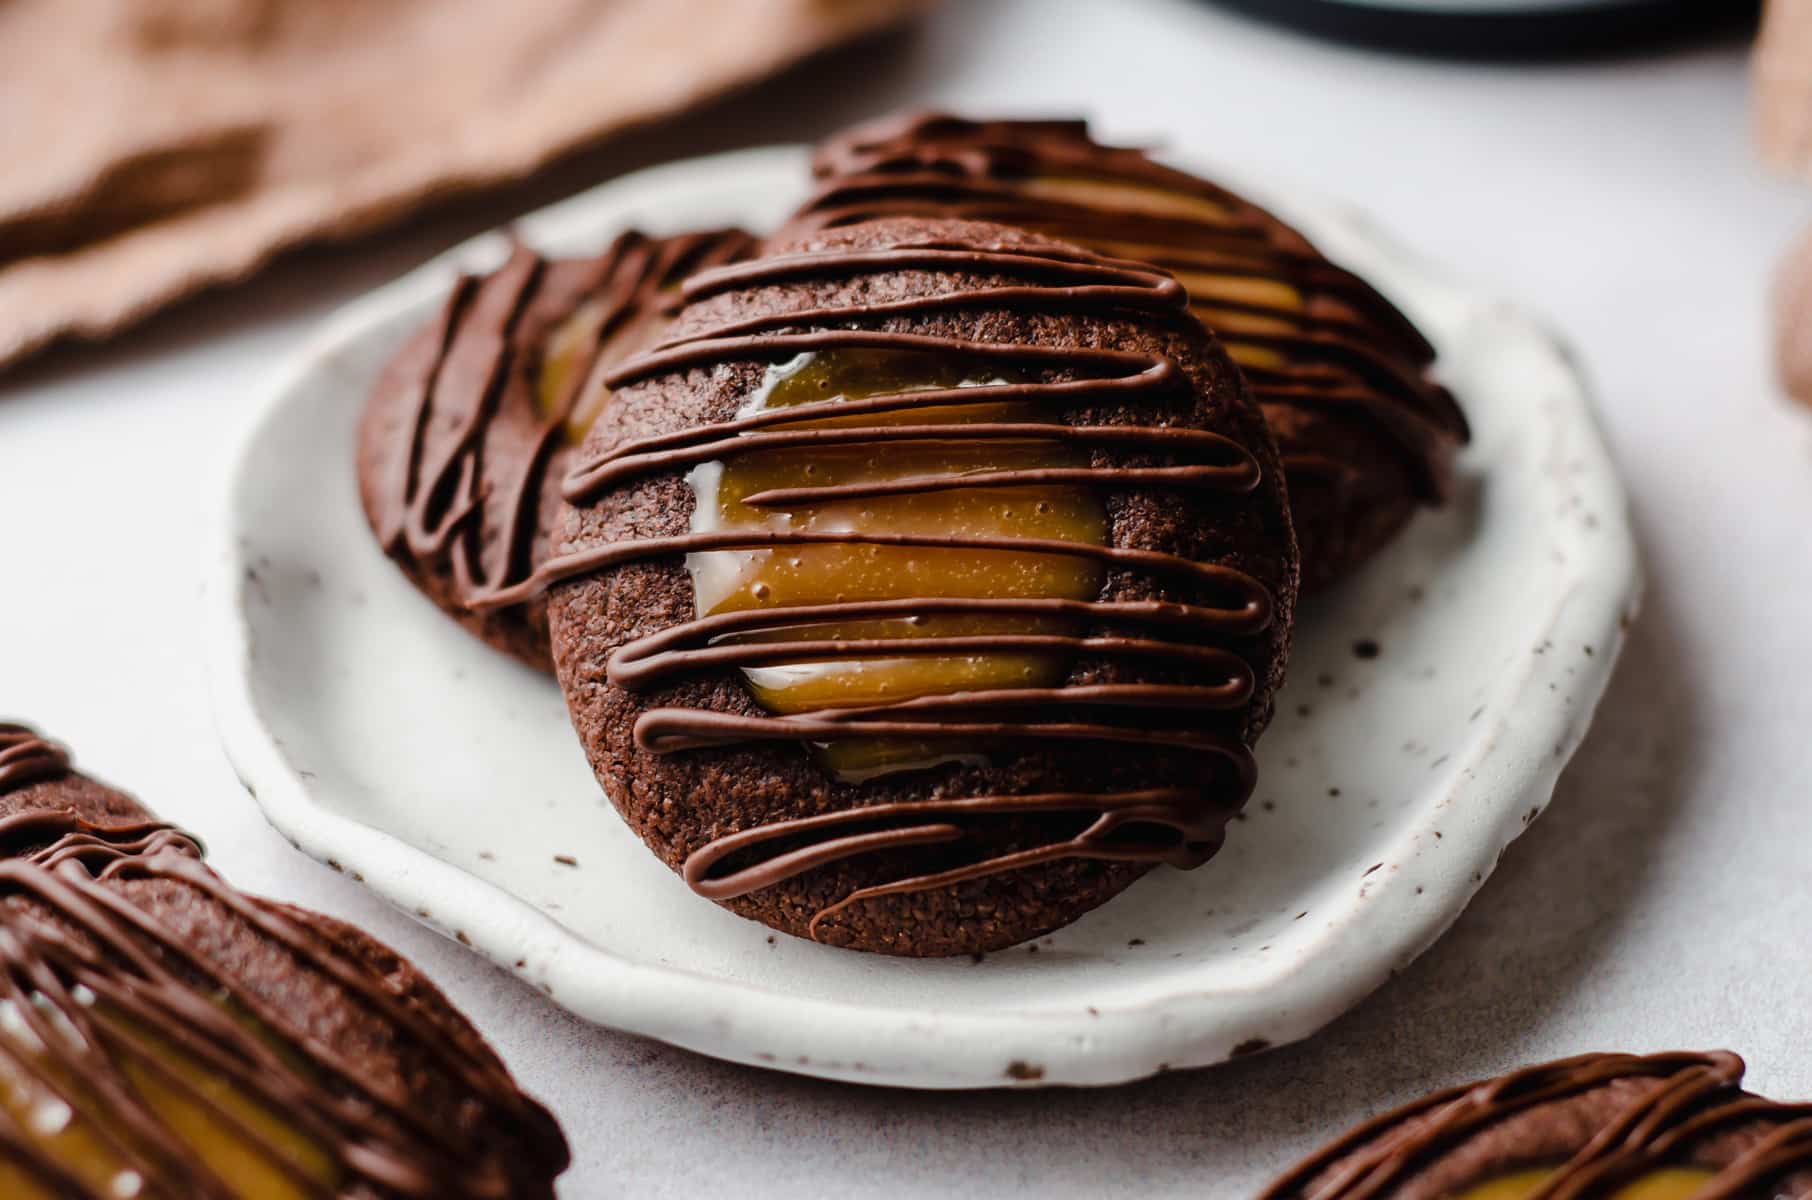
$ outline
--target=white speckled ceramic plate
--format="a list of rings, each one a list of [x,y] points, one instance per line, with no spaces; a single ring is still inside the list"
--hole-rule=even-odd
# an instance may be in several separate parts
[[[233,470],[210,620],[218,723],[232,760],[272,822],[300,847],[532,982],[555,1002],[586,1018],[726,1058],[848,1080],[927,1087],[1108,1083],[1216,1061],[1311,1034],[1428,946],[1454,920],[1512,839],[1542,810],[1603,689],[1638,587],[1624,501],[1573,363],[1527,316],[1446,280],[1336,208],[1281,203],[1334,256],[1370,275],[1428,329],[1477,430],[1457,504],[1428,516],[1346,588],[1306,606],[1277,721],[1262,744],[1260,789],[1217,860],[1190,874],[1161,869],[1058,935],[977,961],[893,961],[775,936],[694,896],[628,833],[591,778],[553,684],[482,646],[433,609],[379,553],[359,511],[350,459],[355,421],[373,374],[407,330],[430,315],[459,266],[488,267],[504,253],[500,237],[485,237],[344,309],[279,376]],[[679,163],[623,179],[527,219],[521,234],[554,253],[588,252],[631,223],[659,232],[734,221],[762,229],[782,216],[804,186],[803,152],[786,147]]]

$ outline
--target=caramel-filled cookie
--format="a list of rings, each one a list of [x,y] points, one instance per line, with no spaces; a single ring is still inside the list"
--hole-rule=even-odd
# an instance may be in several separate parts
[[[1211,856],[1254,782],[1250,744],[1266,723],[1282,671],[1296,588],[1296,557],[1274,445],[1234,366],[1188,313],[1183,289],[1164,273],[985,223],[896,218],[805,236],[758,261],[693,275],[670,341],[604,376],[615,395],[573,463],[565,491],[574,507],[539,578],[490,602],[511,603],[547,584],[557,672],[592,766],[632,828],[700,894],[781,930],[844,946],[904,955],[966,954],[1011,944],[1070,922],[1159,863],[1194,867]]]
[[[1263,1193],[1261,1200],[1801,1200],[1812,1195],[1812,1105],[1777,1103],[1740,1090],[1745,1065],[1737,1055],[1723,1053],[1589,1054],[1515,1071],[1498,1078],[1437,1093],[1360,1126],[1290,1171]]]
[[[1323,588],[1371,556],[1404,526],[1419,504],[1438,503],[1448,491],[1453,455],[1468,436],[1465,420],[1449,393],[1426,374],[1434,351],[1412,323],[1363,279],[1325,259],[1306,238],[1265,210],[1212,183],[1153,161],[1140,150],[1097,145],[1082,121],[972,121],[939,113],[883,119],[848,131],[819,147],[813,166],[821,186],[782,234],[898,214],[970,218],[1014,225],[1111,256],[1154,263],[1187,285],[1193,309],[1239,364],[1272,427],[1287,475],[1306,591]]]
[[[677,283],[693,270],[733,260],[748,252],[752,239],[737,230],[721,230],[661,239],[628,232],[594,258],[550,261],[521,245],[503,267],[488,276],[462,278],[434,320],[411,338],[381,373],[361,421],[357,451],[358,484],[367,517],[386,553],[431,600],[483,640],[541,670],[550,669],[545,610],[539,602],[479,614],[470,607],[475,598],[520,581],[546,558],[565,464],[610,393],[587,383],[590,375],[652,344],[674,311]]]
[[[158,1198],[486,1198],[549,1197],[569,1154],[552,1116],[520,1091],[491,1050],[440,993],[408,963],[358,930],[322,915],[239,893],[202,863],[200,845],[121,793],[71,771],[63,751],[21,726],[0,728],[0,1194],[11,1200]]]

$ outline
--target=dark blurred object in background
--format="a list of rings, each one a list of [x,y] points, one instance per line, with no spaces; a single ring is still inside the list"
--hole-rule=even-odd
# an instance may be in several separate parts
[[[1560,58],[1630,49],[1754,26],[1761,0],[1218,0],[1228,7],[1326,36],[1384,48],[1485,58],[1527,57]]]
[[[253,0],[0,0],[0,256],[0,366],[62,335],[107,336],[169,301],[209,284],[242,278],[287,245],[368,231],[451,193],[510,182],[617,130],[682,111],[779,70],[809,54],[902,20],[929,0]]]

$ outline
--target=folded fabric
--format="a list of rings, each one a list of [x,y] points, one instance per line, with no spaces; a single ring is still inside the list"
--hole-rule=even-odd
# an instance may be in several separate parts
[[[1754,56],[1754,107],[1757,141],[1764,159],[1776,169],[1812,182],[1812,5],[1802,0],[1768,0]],[[1790,248],[1776,272],[1773,299],[1773,335],[1777,372],[1783,389],[1799,400],[1812,404],[1812,232],[1806,233]]]
[[[929,0],[394,0],[92,0],[7,0],[0,11],[0,261],[0,366],[66,333],[99,338],[204,285],[242,278],[286,245],[366,231],[435,197],[522,177],[555,157],[624,127],[681,111],[823,48],[903,19]]]
[[[1807,177],[1812,170],[1812,5],[1802,0],[1768,0],[1753,58],[1756,133],[1763,156],[1773,167]]]

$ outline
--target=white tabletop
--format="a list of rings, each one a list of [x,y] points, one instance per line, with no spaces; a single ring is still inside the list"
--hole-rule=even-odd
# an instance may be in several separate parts
[[[562,1120],[577,1155],[564,1196],[905,1195],[1247,1196],[1293,1156],[1384,1105],[1515,1063],[1584,1050],[1727,1046],[1746,1054],[1758,1089],[1812,1098],[1812,585],[1812,415],[1780,397],[1766,361],[1765,291],[1770,266],[1812,210],[1812,194],[1763,177],[1749,146],[1745,60],[1734,45],[1605,63],[1516,67],[1462,65],[1349,51],[1250,23],[1193,0],[953,2],[916,34],[840,55],[683,122],[631,138],[510,197],[462,207],[361,246],[295,255],[249,285],[184,306],[113,346],[56,353],[0,379],[0,706],[74,745],[83,763],[206,837],[215,864],[239,884],[361,923],[427,968]],[[220,501],[224,462],[272,365],[329,309],[465,234],[627,167],[754,142],[800,140],[889,108],[937,104],[984,112],[1087,112],[1112,137],[1158,139],[1244,172],[1347,197],[1464,274],[1553,317],[1599,384],[1604,418],[1630,487],[1648,564],[1649,600],[1595,726],[1544,815],[1438,947],[1319,1038],[1226,1067],[1100,1092],[921,1094],[864,1090],[735,1067],[578,1024],[523,987],[292,850],[265,826],[216,748],[198,659],[197,592]]]

